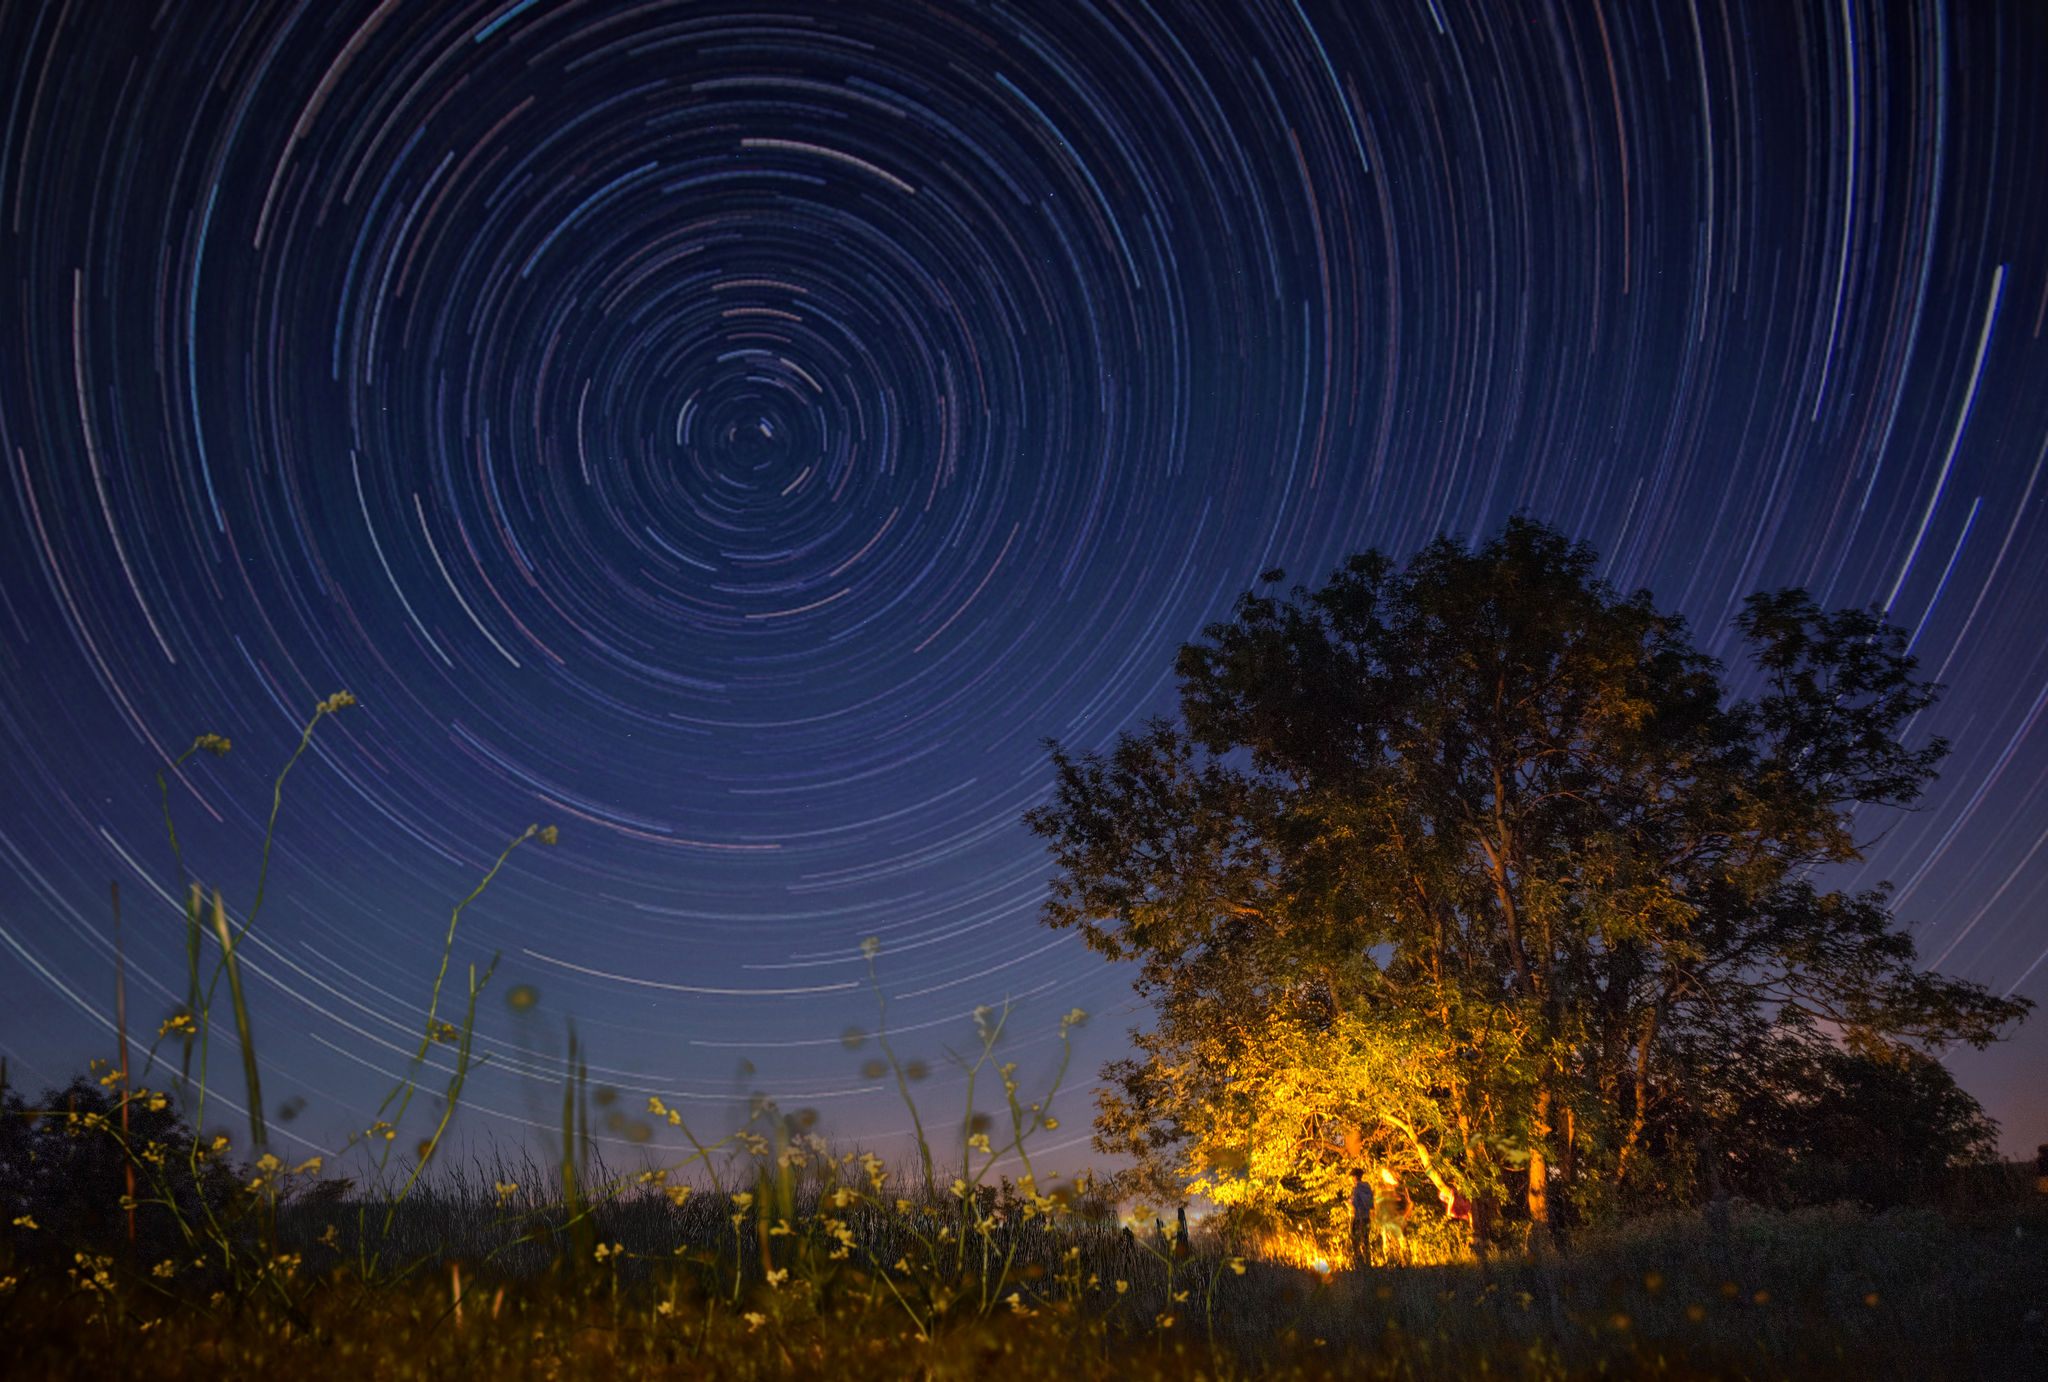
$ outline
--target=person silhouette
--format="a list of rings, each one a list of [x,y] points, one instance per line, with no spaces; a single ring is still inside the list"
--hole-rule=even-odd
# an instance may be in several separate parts
[[[1356,1167],[1351,1169],[1352,1187],[1350,1192],[1351,1220],[1351,1247],[1355,1265],[1368,1265],[1370,1261],[1372,1220],[1374,1205],[1374,1190],[1363,1169]]]
[[[1386,1262],[1392,1263],[1396,1258],[1399,1250],[1405,1247],[1405,1231],[1411,1207],[1404,1184],[1390,1168],[1382,1167],[1377,1174],[1382,1186],[1376,1194],[1372,1212],[1373,1226],[1379,1230]]]

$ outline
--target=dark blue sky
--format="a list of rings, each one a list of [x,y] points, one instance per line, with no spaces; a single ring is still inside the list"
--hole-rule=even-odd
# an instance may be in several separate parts
[[[171,791],[196,873],[245,909],[272,775],[316,700],[345,687],[362,702],[323,727],[288,787],[251,967],[269,1098],[307,1101],[293,1130],[319,1143],[362,1123],[417,1025],[449,908],[529,821],[561,827],[558,847],[527,846],[465,919],[457,963],[503,951],[470,1127],[508,1137],[549,1111],[564,1020],[575,1019],[600,1080],[722,1128],[753,1088],[867,1134],[904,1122],[838,1037],[873,1014],[857,943],[875,934],[903,1054],[936,1058],[976,1003],[1020,997],[1018,1059],[1044,1066],[1057,1013],[1082,1006],[1081,1086],[1131,1023],[1127,978],[1036,923],[1047,861],[1018,818],[1049,786],[1042,737],[1091,748],[1171,702],[1171,653],[1270,565],[1309,580],[1368,544],[1405,554],[1437,531],[1484,532],[1521,510],[1596,544],[1617,584],[1649,587],[1719,652],[1743,593],[1806,584],[1827,604],[1885,604],[1951,692],[1916,728],[1957,745],[1923,812],[1870,819],[1869,882],[1889,877],[1930,961],[2004,991],[2048,997],[2048,479],[2046,12],[2037,6],[1843,3],[953,3],[15,4],[0,25],[0,1049],[25,1082],[56,1081],[111,1046],[110,879],[123,883],[137,1025],[154,1028],[182,984],[182,938],[152,775],[203,730],[232,736],[231,756],[187,765]],[[2048,1138],[2048,1019],[1957,1068],[2022,1149]],[[1086,1102],[1071,1098],[1057,1160],[1085,1161]],[[523,1020],[499,1000],[517,982],[542,994]]]

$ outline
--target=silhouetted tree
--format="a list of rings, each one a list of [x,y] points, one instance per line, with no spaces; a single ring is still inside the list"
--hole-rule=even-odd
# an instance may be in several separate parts
[[[1991,1164],[1997,1160],[1997,1125],[1939,1061],[1907,1046],[1875,1051],[1849,1051],[1792,1014],[1756,1042],[1719,1060],[1711,1077],[1701,1079],[1702,1109],[1674,1108],[1658,1131],[1661,1140],[1683,1147],[1703,1135],[1711,1139],[1720,1160],[1721,1189],[1753,1200],[1781,1205],[1856,1200],[1881,1208],[1948,1191],[1958,1168]]]

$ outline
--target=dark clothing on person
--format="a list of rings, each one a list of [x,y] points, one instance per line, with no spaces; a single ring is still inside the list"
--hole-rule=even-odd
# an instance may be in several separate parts
[[[1370,1255],[1374,1192],[1370,1183],[1362,1178],[1354,1180],[1350,1196],[1352,1218],[1351,1235],[1354,1254],[1362,1261],[1369,1260]]]

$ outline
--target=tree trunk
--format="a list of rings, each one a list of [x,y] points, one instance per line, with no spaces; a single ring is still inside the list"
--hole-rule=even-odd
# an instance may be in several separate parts
[[[1628,1182],[1646,1125],[1650,1067],[1654,1043],[1668,998],[1668,989],[1666,995],[1660,997],[1648,1013],[1643,1034],[1638,1045],[1634,1074],[1634,1105],[1630,1126],[1617,1161],[1616,1182],[1618,1186]]]
[[[1471,1199],[1472,1215],[1471,1243],[1475,1256],[1484,1257],[1491,1243],[1493,1230],[1500,1213],[1500,1205],[1490,1194]]]
[[[1526,997],[1535,992],[1530,966],[1521,938],[1518,911],[1509,879],[1505,839],[1500,850],[1481,832],[1478,841],[1487,858],[1492,882],[1502,913],[1509,955],[1517,977],[1518,991]]]
[[[1548,1181],[1548,1164],[1542,1147],[1551,1130],[1549,1120],[1551,1093],[1547,1086],[1538,1093],[1529,1151],[1527,1205],[1532,1222],[1531,1235],[1531,1249],[1538,1247],[1538,1237],[1548,1235],[1550,1220],[1547,1189]]]

